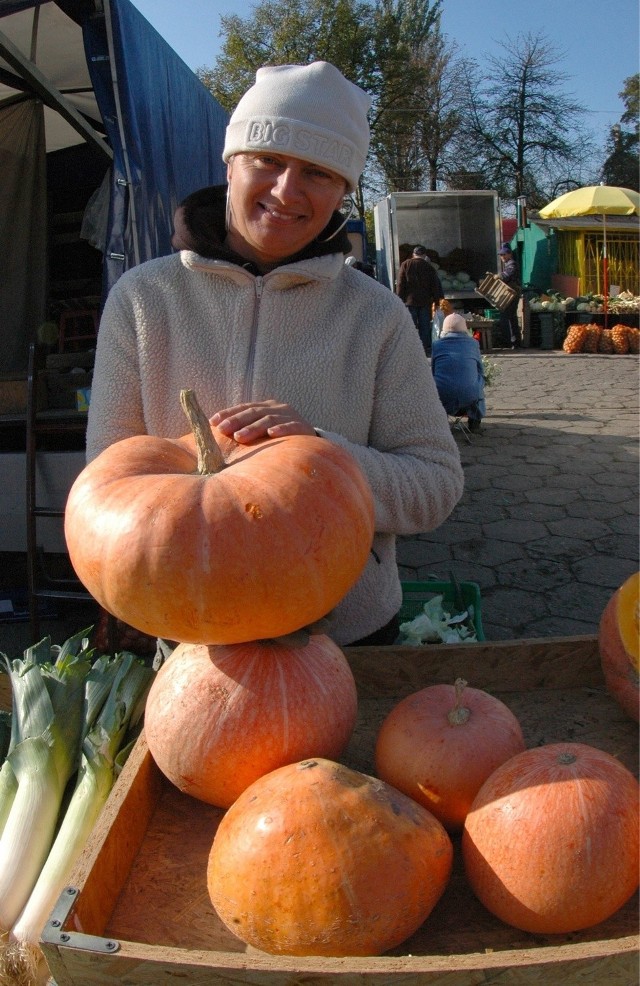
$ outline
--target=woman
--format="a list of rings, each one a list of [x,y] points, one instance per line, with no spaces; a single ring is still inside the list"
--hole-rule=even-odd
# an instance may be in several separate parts
[[[473,432],[480,430],[481,422],[486,413],[484,394],[484,377],[481,353],[478,343],[469,332],[465,319],[459,314],[454,312],[449,302],[445,298],[440,307],[445,314],[439,338],[433,342],[431,366],[439,396],[447,413],[456,416],[467,415],[469,429]]]
[[[395,555],[395,536],[428,531],[443,523],[462,494],[463,480],[460,461],[417,334],[403,303],[384,287],[343,263],[351,248],[339,209],[360,178],[368,152],[368,96],[327,62],[262,68],[230,119],[223,154],[228,170],[228,189],[196,192],[178,212],[174,243],[181,253],[144,263],[121,276],[107,299],[98,338],[87,438],[89,459],[116,440],[139,433],[176,437],[188,430],[177,397],[182,387],[193,387],[205,412],[226,434],[247,445],[259,438],[317,433],[349,450],[367,476],[375,497],[377,534],[363,577],[329,617],[329,632],[340,645],[363,641],[389,643],[395,638],[401,591]]]

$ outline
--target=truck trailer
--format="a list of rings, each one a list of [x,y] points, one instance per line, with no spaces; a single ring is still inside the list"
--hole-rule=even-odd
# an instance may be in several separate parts
[[[396,287],[399,266],[419,243],[427,249],[429,257],[438,269],[445,296],[452,300],[459,300],[463,307],[486,307],[487,302],[474,290],[487,272],[499,272],[500,224],[500,204],[497,192],[490,190],[468,191],[402,192],[389,194],[374,206],[377,278],[393,291]]]

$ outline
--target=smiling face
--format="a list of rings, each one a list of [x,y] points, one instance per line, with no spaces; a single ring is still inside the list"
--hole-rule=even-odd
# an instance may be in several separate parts
[[[339,208],[346,193],[346,182],[342,177],[318,165],[288,156],[268,153],[238,153],[229,160],[227,172],[230,192],[230,213],[227,243],[230,248],[262,269],[267,269],[301,250],[316,238],[326,226],[335,210]]]

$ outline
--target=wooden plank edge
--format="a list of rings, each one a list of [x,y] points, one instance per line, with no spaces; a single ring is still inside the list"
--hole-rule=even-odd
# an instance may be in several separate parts
[[[150,754],[143,732],[139,737],[95,825],[89,842],[73,869],[67,884],[81,891],[61,931],[65,930],[101,935],[133,865],[158,802],[164,781]],[[46,958],[58,947],[41,942]]]
[[[60,986],[70,983],[87,986],[124,980],[131,983],[156,983],[167,978],[180,978],[193,983],[209,983],[230,981],[249,982],[282,983],[284,977],[316,977],[332,982],[359,977],[375,978],[378,982],[391,981],[391,977],[400,976],[403,982],[447,981],[448,975],[456,976],[456,984],[478,982],[477,976],[514,970],[520,983],[527,981],[523,974],[528,970],[553,970],[555,975],[561,974],[563,982],[573,982],[571,966],[584,967],[596,978],[601,964],[624,970],[635,968],[638,945],[638,936],[629,936],[618,940],[602,940],[519,949],[427,956],[339,957],[274,956],[254,951],[249,953],[197,950],[122,942],[117,953],[101,956],[98,967],[95,953],[82,954],[74,949],[60,947],[58,975]],[[602,979],[580,976],[579,982],[600,984]],[[471,978],[458,978],[466,972]],[[136,975],[136,969],[143,970],[140,976]]]
[[[369,680],[374,694],[394,691],[399,698],[413,690],[431,683],[452,683],[452,678],[463,676],[471,686],[498,691],[523,691],[541,688],[604,687],[597,635],[580,635],[563,638],[535,638],[461,644],[426,645],[421,647],[402,645],[379,647],[348,647],[343,649],[359,686],[367,693]]]

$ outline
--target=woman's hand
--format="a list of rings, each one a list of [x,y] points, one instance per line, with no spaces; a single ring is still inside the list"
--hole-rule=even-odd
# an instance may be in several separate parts
[[[262,402],[239,404],[216,412],[210,419],[212,424],[216,426],[226,435],[241,444],[248,444],[266,437],[278,437],[292,435],[315,435],[314,427],[305,420],[289,405],[273,400],[260,401]]]

